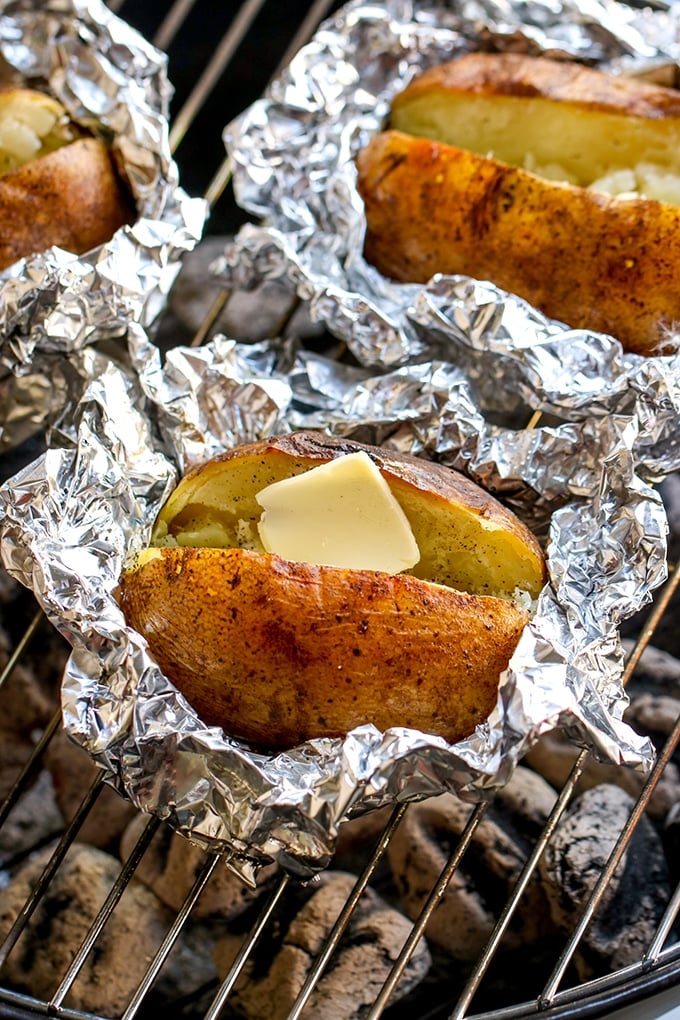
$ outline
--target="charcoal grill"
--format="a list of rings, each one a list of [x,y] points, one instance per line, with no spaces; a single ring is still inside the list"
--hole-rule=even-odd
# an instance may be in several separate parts
[[[592,894],[571,934],[557,950],[548,968],[527,977],[523,996],[485,995],[499,945],[556,826],[569,805],[588,756],[582,752],[564,784],[544,830],[536,840],[520,879],[504,905],[491,939],[463,979],[446,974],[398,1007],[389,1002],[393,990],[455,870],[459,867],[488,806],[477,806],[448,860],[368,1016],[501,1020],[539,1016],[548,1018],[603,1017],[623,1006],[642,1002],[650,1019],[658,1015],[653,996],[663,990],[676,990],[680,1002],[680,943],[672,932],[680,909],[680,885],[672,893],[656,932],[637,961],[606,976],[585,983],[574,980],[569,966],[618,864],[679,742],[680,718],[664,746]],[[220,135],[220,127],[258,97],[267,81],[336,6],[329,0],[289,0],[285,5],[259,0],[217,5],[199,0],[145,3],[110,0],[110,7],[169,54],[170,77],[176,87],[171,116],[171,142],[187,192],[206,195],[211,209],[207,233],[216,237],[233,232],[244,219],[229,193],[229,170]],[[96,950],[97,938],[108,923],[161,821],[150,819],[82,945],[48,1002],[4,986],[2,967],[102,793],[104,783],[99,778],[82,790],[82,802],[60,836],[54,854],[0,950],[0,1017],[93,1016],[68,1008],[68,993],[86,957]],[[199,997],[177,1003],[175,1015],[211,1019],[230,1016],[230,994],[251,952],[284,907],[295,880],[282,874],[253,922],[240,953],[223,983],[203,990]],[[346,927],[368,884],[376,878],[387,848],[409,807],[397,806],[372,849],[366,852],[361,874],[335,926],[310,967],[304,987],[289,1017],[299,1017],[320,976],[331,963]],[[216,855],[206,853],[204,865],[124,1014],[125,1020],[146,1015],[148,994],[220,861]],[[669,582],[659,591],[647,619],[634,621],[626,677],[629,681],[639,667],[644,650],[677,611],[678,567],[671,563]],[[0,809],[0,833],[24,798],[50,744],[59,734],[60,720],[55,697],[54,714]],[[28,616],[0,678],[0,689],[30,650],[40,644],[49,625],[24,599],[20,611]],[[196,345],[206,340],[232,295],[221,293],[190,340]]]

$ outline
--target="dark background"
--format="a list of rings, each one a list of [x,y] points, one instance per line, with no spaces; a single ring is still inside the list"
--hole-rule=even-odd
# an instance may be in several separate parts
[[[182,185],[192,196],[203,196],[225,156],[221,129],[258,98],[277,69],[307,18],[311,19],[310,32],[315,31],[320,19],[330,16],[341,4],[328,1],[325,5],[304,0],[230,0],[216,3],[212,0],[197,0],[186,13],[170,42],[165,42],[168,15],[180,4],[167,0],[110,0],[110,8],[151,42],[161,46],[168,58],[168,73],[174,92],[170,110],[170,121],[172,125],[228,32],[249,19],[248,15],[255,12],[254,18],[201,108],[193,118],[189,128],[174,150]],[[213,206],[205,234],[223,234],[233,232],[247,217],[233,202],[231,189],[227,188]]]

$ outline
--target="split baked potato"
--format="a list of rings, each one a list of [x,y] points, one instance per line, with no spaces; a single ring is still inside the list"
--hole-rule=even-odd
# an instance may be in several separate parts
[[[17,87],[0,90],[0,271],[19,259],[45,250],[54,244],[78,256],[109,240],[118,228],[134,219],[134,205],[117,172],[105,141],[92,135],[70,120],[63,105],[50,96],[34,89]]]
[[[121,576],[117,596],[127,623],[146,638],[152,656],[205,722],[264,748],[286,748],[315,737],[343,735],[360,724],[372,723],[381,730],[396,726],[411,727],[455,741],[469,735],[495,706],[500,675],[507,665],[546,578],[545,558],[536,537],[513,513],[463,475],[436,463],[312,432],[300,432],[238,447],[187,473],[159,513],[149,548],[136,556]],[[353,559],[353,547],[365,545],[358,559],[372,561],[372,546],[383,544],[390,558],[401,540],[381,509],[356,518],[356,508],[363,498],[343,476],[343,490],[325,489],[342,458],[364,457],[415,540],[416,555],[402,572],[362,566]],[[325,550],[316,559],[288,558],[273,548],[264,526],[278,482],[299,483],[303,474],[306,488],[296,507],[283,506],[283,530],[289,528],[289,510],[301,545]],[[322,563],[336,528],[343,531],[341,558]]]
[[[487,280],[522,297],[549,316],[573,327],[615,335],[627,350],[646,355],[676,352],[680,335],[680,290],[676,278],[680,259],[680,94],[675,90],[564,61],[514,54],[470,53],[424,72],[394,98],[386,131],[374,136],[358,154],[358,186],[366,212],[365,257],[387,276],[403,281],[425,282],[437,273],[461,274]]]

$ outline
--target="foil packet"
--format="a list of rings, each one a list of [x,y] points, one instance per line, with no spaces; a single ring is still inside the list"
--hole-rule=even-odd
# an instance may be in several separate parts
[[[61,410],[67,394],[51,384],[56,362],[91,344],[123,344],[129,318],[151,329],[161,312],[180,267],[183,254],[193,249],[201,236],[208,208],[203,199],[189,197],[180,186],[178,170],[170,151],[168,117],[172,88],[167,75],[167,58],[98,0],[1,0],[0,5],[0,56],[4,77],[12,84],[36,88],[56,97],[72,118],[105,138],[135,201],[137,219],[129,226],[119,229],[108,243],[77,257],[57,247],[19,261],[0,274],[0,317],[4,323],[0,343],[0,451],[9,450],[45,428],[47,421]]]
[[[309,315],[341,340],[361,364],[382,371],[438,356],[463,367],[476,384],[480,406],[491,413],[499,404],[528,418],[535,410],[572,421],[598,414],[634,415],[646,423],[632,447],[641,474],[656,481],[680,466],[680,355],[648,358],[625,353],[615,337],[569,328],[544,316],[526,302],[486,282],[463,277],[435,276],[427,286],[396,283],[382,276],[362,258],[365,222],[356,184],[355,155],[385,123],[392,97],[420,72],[468,50],[504,50],[577,59],[617,74],[645,76],[671,86],[677,84],[680,37],[678,7],[660,0],[643,6],[607,0],[452,0],[442,3],[391,0],[378,4],[348,2],[326,22],[271,83],[264,95],[224,128],[224,142],[232,166],[235,199],[253,221],[245,224],[214,263],[214,273],[231,289],[257,288],[267,281],[286,280],[309,307]]]
[[[198,845],[224,853],[229,866],[251,883],[261,865],[273,861],[297,877],[309,878],[330,863],[340,822],[375,808],[450,791],[473,803],[491,798],[539,736],[557,727],[600,759],[647,772],[654,762],[654,747],[622,720],[627,702],[620,624],[644,607],[666,577],[667,519],[659,494],[637,473],[634,452],[641,424],[633,415],[583,415],[581,420],[521,429],[493,423],[480,408],[473,384],[459,367],[443,360],[423,361],[385,371],[344,363],[311,350],[297,338],[244,343],[219,335],[201,348],[177,347],[164,360],[139,323],[128,325],[129,365],[89,346],[73,356],[82,363],[63,383],[70,395],[63,416],[47,436],[47,451],[0,486],[0,548],[5,568],[33,592],[49,619],[73,646],[62,684],[64,729],[103,768],[106,780],[143,810],[159,816]],[[380,733],[369,721],[341,738],[317,739],[269,756],[203,722],[154,662],[142,638],[126,626],[114,594],[124,564],[148,543],[154,519],[182,472],[232,445],[301,428],[315,428],[436,460],[464,471],[510,504],[545,542],[550,578],[500,684],[495,711],[468,739],[450,745],[438,736],[398,727]]]

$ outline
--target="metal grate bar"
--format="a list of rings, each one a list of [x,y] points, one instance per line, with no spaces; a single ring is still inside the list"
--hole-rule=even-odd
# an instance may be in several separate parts
[[[289,1014],[288,1020],[298,1020],[300,1015],[325,967],[336,949],[355,909],[391,839],[403,816],[406,809],[406,805],[399,805],[394,811],[372,855],[345,904],[326,940],[322,950],[310,971],[304,984]],[[408,953],[403,951],[404,965],[408,959]]]
[[[642,965],[647,969],[657,964],[662,959],[662,951],[671,929],[680,914],[680,882],[672,896],[661,920],[657,932],[651,941],[649,948],[642,959]]]
[[[546,985],[540,1000],[542,1009],[550,1004],[559,984],[578,944],[599,905],[628,845],[633,832],[639,822],[659,779],[680,739],[680,716],[670,736],[667,741],[662,752],[657,758],[655,765],[628,819],[617,840],[609,858],[583,910],[581,918],[558,961],[552,975]]]
[[[315,0],[278,64],[274,75],[278,74],[290,61],[295,54],[313,33],[321,20],[326,17],[333,5],[333,0]]]
[[[423,936],[426,925],[444,894],[451,879],[470,844],[475,831],[488,807],[488,803],[480,803],[475,808],[455,848],[432,890],[413,928],[411,935],[389,975],[372,1009],[367,1015],[367,1020],[378,1020],[396,986],[404,967],[418,940]]]
[[[664,944],[680,912],[680,883],[670,900],[658,927],[657,931],[648,949],[643,958],[643,966],[647,969],[659,962]]]
[[[589,756],[587,751],[582,751],[560,792],[554,808],[520,875],[517,884],[505,906],[491,937],[465,987],[449,1020],[463,1020],[488,968],[492,961],[513,914],[529,881],[539,862],[561,817],[566,809]],[[624,686],[629,681],[646,647],[680,583],[680,569],[676,569],[659,596],[647,623],[627,661],[623,678]],[[668,741],[663,764],[655,768],[648,781],[649,789],[645,797],[646,804],[677,742],[677,736],[675,742]],[[574,937],[570,955],[565,952],[563,972],[587,924],[584,914],[581,925]],[[642,811],[635,813],[634,821],[628,826],[627,835],[621,837],[622,842],[621,853],[627,844]],[[542,1009],[550,1003],[546,988],[540,1000]],[[604,884],[597,898],[599,903],[604,888]],[[538,418],[536,414],[531,423],[536,425]],[[598,905],[593,902],[591,913]]]
[[[145,997],[166,960],[189,917],[197,901],[221,858],[218,854],[208,854],[193,886],[183,904],[149,968],[123,1015],[121,1020],[133,1020]]]
[[[43,619],[43,615],[41,611],[37,612],[10,656],[4,668],[0,673],[0,689],[2,688],[25,652],[28,645],[35,634]]]
[[[656,595],[652,610],[647,618],[647,622],[636,642],[632,652],[626,663],[623,679],[624,686],[628,683],[635,670],[639,665],[642,654],[656,631],[663,617],[668,610],[673,597],[680,588],[680,562],[670,572],[669,579]]]
[[[196,0],[176,0],[172,8],[161,24],[153,39],[153,44],[159,49],[163,51],[167,50],[185,21],[193,9]]]
[[[287,875],[283,875],[274,891],[265,903],[256,922],[251,929],[247,938],[242,946],[210,1007],[205,1015],[204,1020],[217,1020],[233,988],[257,942],[266,929],[278,904],[286,889],[290,880]]]
[[[572,1017],[601,1016],[604,1002],[623,1001],[643,976],[649,989],[664,981],[677,983],[680,945],[665,945],[680,911],[680,885],[675,890],[646,952],[639,962],[571,989],[561,988],[566,969],[595,912],[680,736],[678,720],[611,854],[607,864],[549,978],[534,1000],[472,1015],[469,1010],[482,985],[520,901],[559,822],[570,803],[589,756],[583,750],[561,788],[554,807],[533,848],[487,942],[453,1008],[449,1020],[526,1020],[527,1016]],[[65,999],[87,957],[127,887],[160,822],[152,818],[131,853],[52,999],[45,1003],[0,987],[0,1002],[36,1013],[74,1018],[90,1016],[64,1006]],[[173,151],[177,151],[265,6],[266,0],[246,0],[240,7],[174,119],[170,137]],[[489,805],[477,805],[409,934],[369,1014],[369,1020],[377,1020],[388,1007],[398,983],[419,941],[426,937],[426,927],[467,851]],[[352,916],[408,807],[401,804],[394,812],[308,973],[288,1020],[298,1020],[340,944]],[[221,859],[209,853],[189,892],[124,1013],[122,1020],[134,1020]],[[101,776],[91,786],[0,949],[0,967],[5,962],[27,924],[103,788]],[[203,1019],[218,1020],[245,966],[272,921],[293,879],[283,874],[264,904]],[[678,589],[680,574],[677,568],[666,587],[655,596],[654,607],[626,665],[625,681],[631,678]],[[61,720],[59,711],[51,719],[0,810],[1,827],[29,782]],[[175,0],[153,34],[154,44],[165,50],[177,39],[195,10],[197,0]],[[334,5],[331,0],[317,0],[310,4],[276,68],[278,73]],[[231,296],[227,289],[220,293],[192,339],[193,347],[208,340]],[[44,616],[37,612],[0,675],[0,689],[25,652]],[[211,208],[223,194],[232,177],[227,158],[222,159],[204,194]],[[300,302],[295,297],[276,328],[283,336]],[[111,11],[120,12],[125,0],[108,0]],[[537,424],[541,413],[536,412],[528,427]]]
[[[230,297],[230,291],[225,288],[217,295],[208,312],[191,341],[190,346],[197,347],[206,342],[219,317],[225,309]]]
[[[218,81],[266,0],[247,0],[239,9],[233,23],[217,47],[213,56],[184,105],[175,117],[170,133],[170,150],[175,151],[187,132],[197,113]]]
[[[161,823],[160,818],[151,818],[138,842],[129,856],[95,920],[80,947],[50,1003],[50,1007],[59,1008],[78,974],[102,929],[119,901],[130,879],[150,842]]]
[[[588,752],[582,751],[572,769],[571,773],[561,789],[552,812],[523,869],[486,946],[479,958],[477,964],[466,985],[449,1020],[463,1020],[487,970],[492,961],[525,889],[536,868],[557,825],[570,801],[588,756]]]
[[[98,777],[93,783],[47,864],[39,880],[16,919],[0,949],[0,966],[1,968],[34,912],[48,886],[63,860],[77,833],[103,788],[103,777]]]

